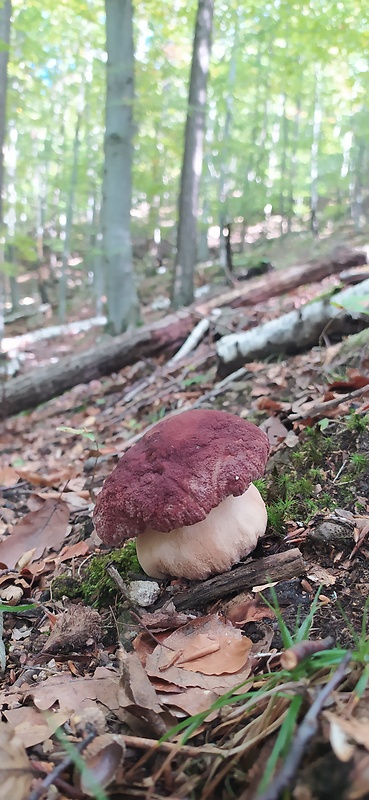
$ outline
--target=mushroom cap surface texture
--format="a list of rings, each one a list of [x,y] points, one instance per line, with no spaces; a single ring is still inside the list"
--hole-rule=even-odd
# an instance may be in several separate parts
[[[115,546],[121,545],[125,539],[144,533],[147,527],[164,533],[183,526],[190,526],[206,518],[209,512],[229,496],[240,496],[247,490],[251,482],[263,474],[269,451],[267,435],[252,423],[224,411],[200,409],[186,411],[159,422],[135,445],[122,457],[106,481],[98,497],[94,511],[94,522],[97,533],[105,543]]]

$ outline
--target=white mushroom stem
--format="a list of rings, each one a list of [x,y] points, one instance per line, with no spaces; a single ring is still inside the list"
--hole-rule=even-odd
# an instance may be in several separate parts
[[[136,542],[138,559],[144,571],[151,577],[162,579],[169,577],[182,577],[192,580],[201,580],[228,570],[256,547],[258,540],[265,532],[267,521],[267,514],[264,502],[257,488],[252,483],[245,493],[239,497],[230,496],[213,509],[204,520],[193,525],[174,529],[167,534],[149,528],[137,537]]]

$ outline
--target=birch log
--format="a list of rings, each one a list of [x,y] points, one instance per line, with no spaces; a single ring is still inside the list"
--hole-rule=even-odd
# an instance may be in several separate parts
[[[361,313],[366,310],[363,304],[362,310],[356,310],[356,304],[361,307],[362,302],[366,296],[369,304],[369,278],[359,284],[348,288],[328,298],[322,299],[307,303],[297,310],[288,313],[248,331],[231,334],[222,337],[217,344],[217,351],[222,367],[220,371],[222,375],[232,371],[246,361],[265,357],[274,354],[286,353],[291,354],[309,348],[318,343],[321,336],[330,325],[341,316],[356,318],[360,316],[366,317],[369,327],[369,313]]]

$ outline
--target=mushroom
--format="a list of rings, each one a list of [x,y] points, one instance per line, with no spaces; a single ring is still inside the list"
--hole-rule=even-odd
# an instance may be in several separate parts
[[[106,544],[120,546],[126,539],[136,536],[137,556],[144,571],[153,578],[181,577],[199,580],[226,571],[255,548],[259,537],[265,533],[267,518],[265,504],[258,490],[251,482],[263,474],[269,451],[268,437],[255,425],[227,412],[201,409],[185,411],[158,423],[122,457],[106,481],[98,497],[94,511],[94,522],[97,533]]]

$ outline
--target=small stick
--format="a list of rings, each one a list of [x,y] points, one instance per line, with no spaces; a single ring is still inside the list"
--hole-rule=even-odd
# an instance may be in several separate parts
[[[145,750],[157,749],[166,752],[178,751],[178,743],[169,742],[167,741],[161,742],[158,740],[128,735],[123,735],[124,741],[127,747]],[[211,745],[206,745],[197,747],[186,745],[180,745],[180,753],[191,757],[198,758],[199,754],[220,755],[224,755],[224,750]]]
[[[107,568],[107,572],[119,589],[122,595],[127,602],[131,610],[133,610],[137,617],[139,615],[137,607],[133,604],[128,592],[125,584],[121,576],[116,568],[112,564],[108,564]]]
[[[269,787],[265,792],[256,795],[256,800],[278,800],[282,792],[291,782],[295,775],[304,754],[305,747],[316,732],[318,727],[318,717],[328,697],[340,683],[344,679],[345,672],[351,658],[351,653],[349,650],[342,660],[333,676],[317,695],[309,710],[305,716],[293,740],[288,754],[282,767]],[[244,793],[237,800],[243,800]]]
[[[330,636],[324,639],[318,640],[304,640],[297,643],[283,652],[281,655],[280,660],[281,666],[285,669],[294,669],[301,661],[315,653],[330,649],[334,646],[334,638]]]
[[[111,563],[107,567],[107,572],[115,583],[128,604],[131,615],[140,625],[150,637],[154,640],[156,644],[173,651],[173,648],[171,648],[163,642],[160,642],[150,630],[145,625],[142,620],[139,609],[132,602],[123,579],[115,567]]]
[[[330,401],[318,403],[310,408],[308,408],[303,412],[291,414],[288,415],[288,419],[291,420],[303,419],[318,416],[323,413],[323,414],[327,411],[334,409],[346,401],[362,395],[369,392],[369,384],[352,392],[340,396]]]
[[[67,755],[41,782],[39,786],[29,795],[28,800],[40,800],[46,789],[48,789],[55,781],[73,762],[73,758],[71,755]],[[91,732],[85,739],[74,746],[75,750],[80,754],[82,753],[96,736],[96,732]]]

